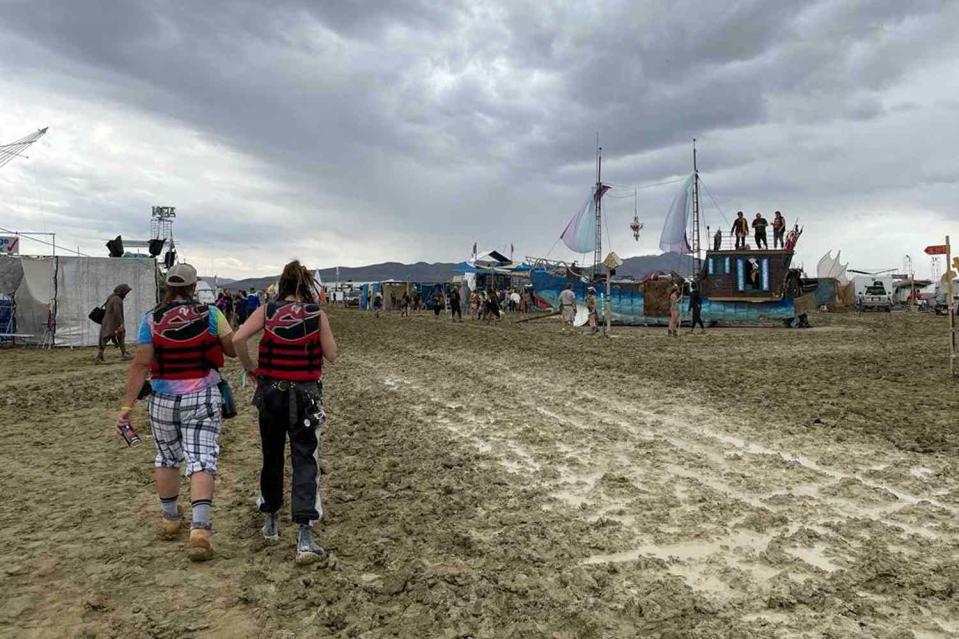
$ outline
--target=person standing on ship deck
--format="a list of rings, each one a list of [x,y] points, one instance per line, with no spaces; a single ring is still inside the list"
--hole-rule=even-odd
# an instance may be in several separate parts
[[[776,211],[772,225],[774,237],[774,249],[778,247],[780,248],[784,248],[784,239],[786,222],[780,211]]]
[[[735,248],[737,249],[745,248],[749,225],[742,211],[738,211],[737,217],[734,221],[731,231],[735,237]]]
[[[765,248],[763,249],[768,249],[767,228],[768,222],[759,211],[752,223],[752,226],[755,232],[756,249]]]

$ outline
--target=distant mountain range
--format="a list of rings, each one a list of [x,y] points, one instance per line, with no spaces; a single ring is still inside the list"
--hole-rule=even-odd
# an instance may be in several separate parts
[[[386,262],[360,267],[339,267],[339,277],[341,281],[363,282],[389,280],[424,282],[446,282],[454,275],[455,263],[434,263],[418,262],[414,264],[405,264],[397,262]],[[645,255],[625,258],[623,266],[617,271],[617,276],[630,276],[637,279],[655,271],[676,271],[681,272],[689,268],[689,258],[672,253],[657,255]],[[218,281],[220,286],[234,290],[241,289],[265,289],[276,281],[278,276],[251,278],[235,281],[226,280],[221,277]],[[337,272],[334,267],[318,271],[324,283],[337,280]]]

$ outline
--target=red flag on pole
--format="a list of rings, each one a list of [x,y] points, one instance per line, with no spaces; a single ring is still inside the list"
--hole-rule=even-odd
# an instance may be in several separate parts
[[[948,246],[944,244],[942,245],[933,245],[927,246],[924,250],[925,253],[929,255],[944,255],[948,253]]]

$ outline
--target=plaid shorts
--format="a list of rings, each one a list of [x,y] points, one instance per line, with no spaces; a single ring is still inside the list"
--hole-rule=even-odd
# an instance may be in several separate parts
[[[199,471],[206,471],[215,476],[219,449],[219,436],[222,425],[221,410],[221,396],[215,384],[202,391],[183,395],[152,394],[149,403],[150,424],[157,451],[155,467],[176,468],[186,461],[185,472],[187,476]]]

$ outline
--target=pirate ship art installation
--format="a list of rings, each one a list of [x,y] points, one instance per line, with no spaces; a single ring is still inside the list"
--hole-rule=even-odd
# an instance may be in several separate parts
[[[684,179],[665,219],[660,240],[660,250],[689,256],[688,272],[648,277],[642,281],[612,281],[609,299],[612,322],[621,325],[666,325],[669,320],[669,289],[677,283],[687,292],[692,284],[701,287],[703,320],[710,323],[729,324],[754,323],[763,320],[778,320],[789,326],[806,326],[806,312],[815,308],[815,296],[805,289],[801,270],[792,268],[794,250],[802,231],[798,227],[791,231],[782,249],[730,248],[720,232],[710,249],[702,251],[701,232],[700,181],[694,139],[692,173]],[[583,300],[589,286],[596,286],[606,276],[602,269],[602,198],[612,187],[602,182],[602,148],[597,148],[597,178],[587,201],[568,222],[561,236],[566,246],[576,253],[593,253],[592,267],[580,267],[560,261],[531,257],[527,259],[532,267],[530,278],[537,295],[555,309],[559,308],[559,293],[570,284],[578,298]],[[688,298],[684,296],[681,305],[682,316],[689,317]]]

